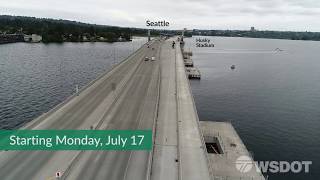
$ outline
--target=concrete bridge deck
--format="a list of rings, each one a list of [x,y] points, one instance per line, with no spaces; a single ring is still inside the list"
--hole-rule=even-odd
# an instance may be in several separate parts
[[[198,118],[184,69],[183,58],[179,46],[175,49],[171,48],[171,41],[153,40],[149,48],[145,45],[127,59],[118,65],[110,71],[91,83],[77,94],[69,98],[52,110],[22,127],[28,129],[88,129],[92,127],[96,129],[153,129],[155,143],[153,151],[6,151],[0,152],[0,179],[9,180],[38,180],[55,179],[55,174],[58,170],[63,173],[62,179],[75,179],[96,180],[105,179],[111,180],[131,179],[135,180],[150,179],[184,179],[199,179],[203,180],[210,179],[207,164],[207,160],[198,123]],[[155,56],[156,61],[143,61],[146,56]]]

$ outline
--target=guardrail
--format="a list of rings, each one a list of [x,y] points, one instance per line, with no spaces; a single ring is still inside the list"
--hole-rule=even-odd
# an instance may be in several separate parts
[[[192,98],[191,97],[192,101],[192,104],[194,108],[196,115],[196,122],[198,126],[199,127],[197,127],[200,134],[201,139],[202,149],[206,159],[207,163],[208,171],[211,179],[214,180],[213,178],[214,176],[212,175],[214,175],[212,171],[210,160],[206,151],[206,148],[203,134],[200,127],[199,119],[197,109],[195,105],[194,98],[193,99],[192,89],[191,89],[189,81],[188,82],[188,87],[190,90]],[[180,47],[180,51],[183,56],[183,48],[185,47],[179,46]],[[188,81],[188,78],[185,72],[185,77]]]

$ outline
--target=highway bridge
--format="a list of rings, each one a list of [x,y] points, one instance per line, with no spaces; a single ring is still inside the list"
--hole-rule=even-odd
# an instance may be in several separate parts
[[[4,151],[0,152],[0,180],[43,180],[56,179],[56,172],[62,172],[62,179],[89,180],[123,180],[127,179],[134,180],[150,179],[155,180],[190,180],[209,180],[210,176],[204,143],[199,126],[198,117],[194,104],[184,67],[182,54],[178,42],[176,48],[171,48],[172,39],[167,40],[157,39],[150,41],[148,45],[144,45],[126,59],[117,65],[110,71],[103,74],[53,109],[25,125],[22,129],[153,129],[153,151]],[[155,57],[155,61],[144,61],[146,57]]]

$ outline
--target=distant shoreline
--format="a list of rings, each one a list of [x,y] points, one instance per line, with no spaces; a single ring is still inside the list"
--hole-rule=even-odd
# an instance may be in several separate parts
[[[193,30],[192,33],[195,36],[206,36],[227,37],[238,37],[253,38],[274,39],[298,40],[311,41],[320,41],[320,32],[302,32],[282,31],[265,31],[251,30],[247,31],[239,30]]]
[[[123,41],[115,41],[109,42],[111,41],[71,41],[55,42],[27,42],[23,41],[7,42],[1,42],[1,39],[0,42],[0,47],[1,45],[17,43],[34,44],[55,44],[72,43],[111,43],[109,44],[120,42],[132,42],[134,38],[135,40],[136,38],[137,37],[147,38],[147,36],[134,36],[131,40]]]
[[[281,40],[296,41],[314,42],[319,42],[320,40],[304,40],[288,39],[273,38],[259,37],[249,37],[241,36],[243,37],[235,36],[221,36],[205,35],[195,35],[191,37],[217,37],[232,38],[243,38],[258,39],[274,40]],[[189,38],[188,36],[187,38]]]
[[[124,27],[103,25],[91,24],[73,21],[31,17],[17,16],[0,15],[0,35],[9,34],[34,34],[42,36],[42,42],[46,43],[57,42],[111,42],[109,43],[115,42],[130,41],[132,36],[147,36],[148,29],[144,28]],[[320,32],[307,32],[283,31],[261,30],[257,30],[253,27],[249,30],[203,30],[199,29],[185,30],[184,33],[185,37],[195,36],[199,35],[204,36],[238,37],[256,38],[275,39],[300,40],[313,41],[320,41]],[[167,35],[172,36],[177,35],[181,35],[181,30],[163,30],[151,29],[151,36]]]
[[[57,44],[68,43],[96,43],[94,42],[108,43],[125,42],[131,42],[132,40],[133,39],[128,40],[114,41],[104,41],[100,40],[88,41],[69,41],[53,42],[55,41],[51,42],[41,42],[43,41],[37,42],[29,42],[21,40],[16,40],[16,39],[8,41],[3,41],[1,38],[1,34],[0,36],[0,45],[6,44],[19,43],[38,44],[37,43],[45,44],[49,44],[53,43]]]

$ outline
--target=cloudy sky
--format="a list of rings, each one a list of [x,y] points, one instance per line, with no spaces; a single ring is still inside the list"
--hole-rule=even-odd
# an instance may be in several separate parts
[[[320,31],[320,0],[173,0],[161,0],[157,1],[145,0],[0,0],[0,14],[19,15],[73,20],[90,23],[145,28],[147,19],[154,21],[165,20],[170,22],[170,29],[179,29],[185,27],[189,29],[248,29],[253,25],[256,29],[265,30],[281,30],[304,31]]]

